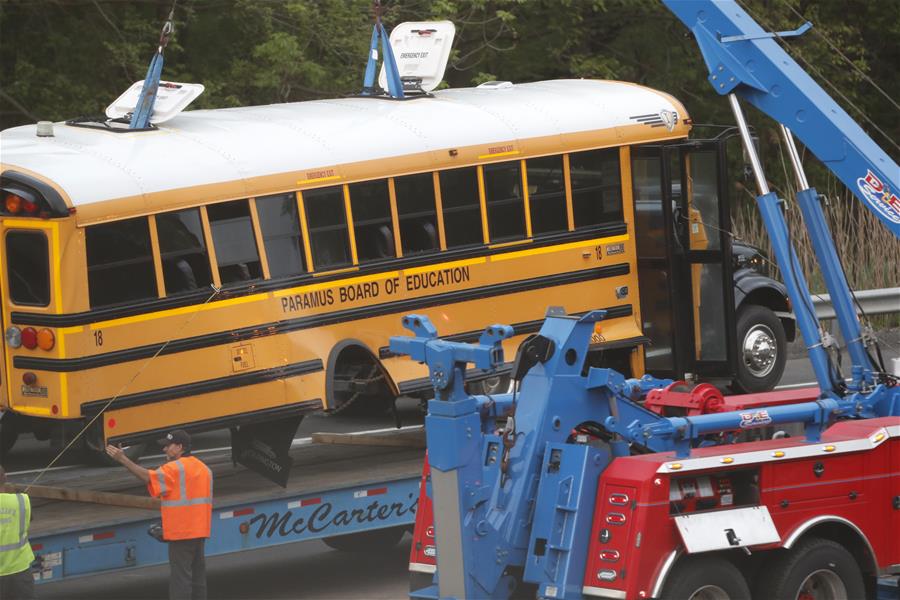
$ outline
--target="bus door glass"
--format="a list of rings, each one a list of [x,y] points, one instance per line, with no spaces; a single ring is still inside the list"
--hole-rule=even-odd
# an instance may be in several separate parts
[[[686,143],[678,148],[679,182],[673,177],[672,190],[680,188],[683,192],[675,202],[676,233],[683,258],[682,312],[692,329],[688,337],[693,341],[691,347],[686,349],[689,355],[689,370],[703,376],[725,376],[730,374],[734,360],[735,336],[733,288],[731,268],[731,223],[725,170],[724,143],[716,141]],[[676,152],[672,147],[671,151],[673,160]]]
[[[674,376],[677,369],[677,350],[675,346],[673,299],[675,292],[675,280],[673,248],[674,238],[672,209],[669,192],[664,185],[664,173],[662,146],[643,146],[632,148],[632,182],[634,205],[636,246],[638,258],[638,279],[643,334],[651,340],[645,347],[645,371],[661,377]]]

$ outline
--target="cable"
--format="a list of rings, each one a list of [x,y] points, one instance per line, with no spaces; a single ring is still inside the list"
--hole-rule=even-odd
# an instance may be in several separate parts
[[[804,63],[806,67],[814,72],[826,84],[849,106],[854,110],[874,129],[889,143],[900,152],[900,145],[890,136],[886,133],[871,119],[859,108],[833,83],[814,65],[804,57],[802,53],[795,47],[782,43],[783,49],[790,55],[794,56]],[[736,0],[755,20],[764,25],[766,29],[772,31],[774,30],[768,22],[762,19],[747,6],[745,1],[741,0]],[[781,38],[776,37],[776,42],[782,42]]]
[[[119,390],[50,462],[47,466],[43,468],[27,486],[22,492],[25,493],[56,463],[93,424],[124,392],[141,374],[153,360],[157,358],[162,352],[193,320],[199,313],[201,309],[220,293],[221,287],[212,286],[213,292],[203,303],[197,306],[195,311],[184,322],[178,329],[173,336],[163,343],[155,353],[146,361],[142,364],[129,381],[124,384]]]
[[[873,80],[852,61],[842,53],[840,49],[836,46],[817,28],[813,28],[813,32],[826,42],[826,44],[857,72],[861,77],[871,85],[900,112],[900,105]],[[809,21],[787,0],[781,0],[796,16],[805,21]]]

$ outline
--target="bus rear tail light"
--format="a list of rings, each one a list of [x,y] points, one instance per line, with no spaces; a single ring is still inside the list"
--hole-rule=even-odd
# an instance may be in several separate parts
[[[5,331],[5,336],[6,344],[10,347],[16,349],[22,346],[22,340],[21,331],[18,327],[12,326]]]
[[[21,330],[21,342],[24,347],[30,350],[36,349],[37,345],[37,331],[32,327],[26,327]]]
[[[37,332],[37,345],[43,350],[48,351],[53,349],[55,345],[55,335],[49,328],[43,328]]]

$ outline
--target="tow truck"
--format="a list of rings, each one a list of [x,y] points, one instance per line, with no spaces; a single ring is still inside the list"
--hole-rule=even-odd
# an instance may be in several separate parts
[[[897,378],[871,357],[872,333],[861,325],[821,207],[822,198],[807,182],[793,134],[900,238],[900,169],[775,41],[804,33],[810,24],[788,32],[767,32],[732,0],[662,0],[690,30],[709,69],[709,82],[731,105],[758,188],[758,202],[819,387],[811,391],[724,397],[712,388],[694,388],[649,376],[628,379],[611,369],[584,365],[591,334],[606,316],[602,311],[572,316],[552,306],[539,333],[521,344],[514,359],[512,392],[482,397],[465,393],[466,365],[489,370],[504,363],[501,341],[514,333],[508,325],[488,325],[476,345],[444,341],[425,315],[408,315],[402,322],[414,335],[392,337],[391,349],[428,365],[435,392],[426,420],[428,461],[420,486],[420,505],[411,555],[411,598],[506,598],[532,592],[540,598],[789,598],[794,599],[896,597],[900,560],[900,389]],[[796,196],[852,362],[850,379],[841,377],[826,348],[834,342],[821,331],[784,221],[785,202],[771,192],[738,99],[745,100],[779,122],[800,192]],[[773,428],[789,424],[801,430],[794,438]]]

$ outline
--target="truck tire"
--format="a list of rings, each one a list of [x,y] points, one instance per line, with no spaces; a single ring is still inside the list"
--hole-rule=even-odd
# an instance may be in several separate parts
[[[737,373],[732,385],[735,391],[746,393],[764,392],[773,389],[780,380],[784,370],[786,359],[786,335],[780,319],[768,307],[750,304],[739,308],[737,319]]]
[[[689,557],[680,561],[675,570],[667,579],[661,595],[662,600],[750,600],[751,593],[742,573],[730,562],[720,557],[710,556],[708,557]]]
[[[383,550],[395,546],[402,538],[408,528],[403,525],[394,527],[343,535],[326,537],[322,539],[326,545],[333,549],[345,552],[359,553]]]
[[[866,598],[866,590],[862,574],[856,561],[851,553],[837,542],[820,538],[808,538],[791,549],[785,557],[782,553],[769,562],[766,576],[759,587],[757,597],[775,600],[789,599],[794,600],[813,598],[817,600],[836,600]]]

